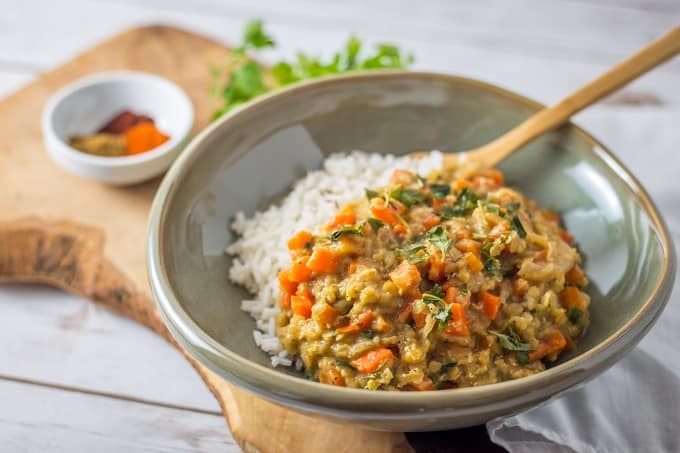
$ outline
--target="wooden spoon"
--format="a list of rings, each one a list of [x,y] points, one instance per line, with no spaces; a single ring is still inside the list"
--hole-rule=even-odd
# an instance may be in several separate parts
[[[653,42],[551,107],[544,108],[502,136],[479,148],[459,153],[447,153],[444,158],[444,167],[454,164],[464,155],[467,159],[476,160],[487,166],[495,165],[538,136],[565,123],[570,117],[677,54],[680,50],[680,27],[676,27]],[[413,157],[420,157],[424,153],[412,153]]]

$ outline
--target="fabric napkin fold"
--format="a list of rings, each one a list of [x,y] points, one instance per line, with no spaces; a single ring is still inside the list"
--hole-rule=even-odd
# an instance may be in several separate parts
[[[680,295],[675,291],[661,319],[639,346],[605,373],[582,387],[552,402],[513,416],[495,419],[486,424],[491,440],[513,453],[531,453],[544,452],[569,453],[680,452],[680,362],[677,349],[680,343]]]

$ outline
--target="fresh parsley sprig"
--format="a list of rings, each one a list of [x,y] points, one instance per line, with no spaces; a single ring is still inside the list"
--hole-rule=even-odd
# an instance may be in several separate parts
[[[213,84],[210,92],[218,101],[218,105],[213,115],[213,119],[218,118],[238,106],[272,89],[309,79],[353,71],[383,69],[407,69],[413,62],[413,56],[402,52],[398,47],[390,44],[378,44],[373,51],[363,51],[364,46],[358,38],[351,36],[343,48],[334,54],[328,62],[314,56],[300,52],[293,61],[280,61],[271,68],[271,79],[267,84],[264,69],[247,55],[249,51],[276,47],[276,41],[264,30],[263,21],[255,20],[246,24],[241,45],[233,50],[233,68],[229,72],[222,70],[213,70]]]

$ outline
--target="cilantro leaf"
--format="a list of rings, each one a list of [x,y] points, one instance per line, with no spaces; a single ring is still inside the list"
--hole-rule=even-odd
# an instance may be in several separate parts
[[[371,339],[375,337],[376,333],[372,331],[368,330],[370,331],[364,331],[360,333],[360,336],[366,339]]]
[[[336,365],[350,368],[354,368],[351,364],[351,362],[347,360],[343,359],[336,359],[335,362]]]
[[[531,344],[523,342],[521,338],[512,328],[510,328],[507,335],[496,331],[490,330],[489,332],[494,335],[498,338],[501,345],[504,349],[511,351],[522,351],[524,352],[533,350]]]
[[[516,355],[517,359],[518,362],[523,365],[529,363],[529,356],[527,352],[525,351],[517,351]]]
[[[573,324],[577,324],[581,318],[582,312],[578,307],[571,307],[567,314],[569,321]]]
[[[514,215],[511,221],[511,226],[513,230],[517,231],[518,234],[520,238],[525,238],[527,235],[526,231],[523,226],[521,222],[521,221],[517,215]]]
[[[432,292],[427,292],[422,295],[423,301],[428,304],[432,304],[445,303],[444,296],[442,289],[437,285],[430,291]]]
[[[380,196],[378,192],[369,189],[365,189],[365,194],[367,199],[369,200],[373,198],[376,198]]]
[[[411,264],[417,264],[429,260],[429,255],[426,250],[426,246],[421,243],[414,243],[406,247],[397,249],[397,252],[405,258]]]
[[[370,224],[373,231],[376,232],[382,227],[386,224],[377,218],[373,218],[371,217],[367,219],[367,223],[369,223]]]
[[[505,208],[506,210],[511,213],[516,211],[520,209],[521,205],[521,203],[519,202],[515,202],[507,204],[506,203]]]
[[[430,185],[430,188],[433,198],[442,199],[451,193],[451,188],[449,184],[438,184],[434,183]]]
[[[453,242],[448,236],[446,232],[443,227],[440,225],[429,230],[427,234],[427,240],[441,251],[443,258],[446,254],[452,246]]]
[[[426,197],[424,193],[418,191],[413,189],[402,188],[401,186],[397,186],[389,192],[389,196],[403,203],[406,207],[410,207],[416,204],[421,203],[425,201]]]
[[[244,31],[242,45],[236,50],[242,53],[246,50],[251,48],[254,49],[259,49],[269,47],[274,47],[275,45],[273,38],[266,33],[263,28],[263,22],[260,20],[254,20],[246,24]]]
[[[352,35],[340,51],[334,53],[328,61],[300,52],[293,61],[280,61],[271,68],[271,76],[276,83],[274,87],[280,87],[307,79],[359,70],[386,69],[405,69],[413,63],[413,55],[406,55],[395,46],[387,44],[380,44],[371,52],[362,52],[363,48],[361,41]],[[261,88],[241,91],[229,87],[240,77],[234,73],[242,71],[247,64],[260,68],[246,55],[247,51],[275,47],[275,40],[266,32],[262,21],[256,20],[246,24],[241,45],[234,50],[236,59],[234,69],[226,75],[221,70],[214,79],[212,92],[219,94],[220,104],[212,116],[215,119],[273,87],[265,87],[259,72],[257,78],[260,82]],[[250,74],[253,69],[248,69],[244,71]]]
[[[359,227],[353,226],[348,226],[346,225],[331,233],[329,237],[331,241],[336,241],[344,234],[355,234],[362,235],[363,229],[360,225]]]
[[[441,212],[445,218],[460,217],[471,214],[470,213],[474,210],[477,205],[479,198],[475,193],[467,188],[464,188],[457,197],[453,207],[445,206]]]
[[[439,322],[438,326],[439,330],[443,330],[446,326],[446,323],[450,320],[452,315],[451,310],[451,305],[447,304],[435,314],[434,313],[433,318]]]
[[[469,291],[468,288],[468,284],[466,283],[464,283],[462,287],[460,289],[460,294],[463,295],[467,295]]]

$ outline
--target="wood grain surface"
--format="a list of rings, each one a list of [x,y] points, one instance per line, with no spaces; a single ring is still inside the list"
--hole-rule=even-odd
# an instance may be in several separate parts
[[[144,244],[148,211],[158,180],[129,188],[113,188],[73,176],[56,167],[43,152],[38,113],[51,93],[68,82],[91,72],[120,69],[146,70],[173,80],[187,92],[195,106],[197,130],[207,125],[210,111],[207,99],[210,66],[227,60],[227,49],[220,44],[174,28],[155,26],[134,29],[107,41],[59,68],[44,74],[36,81],[0,103],[0,110],[8,115],[0,127],[4,139],[0,149],[0,178],[4,185],[0,203],[0,281],[44,283],[84,296],[148,327],[179,348],[216,397],[236,440],[244,450],[269,452],[302,451],[315,452],[328,445],[334,445],[337,451],[411,451],[403,434],[378,432],[328,422],[292,412],[235,388],[195,361],[175,343],[162,322],[149,296],[144,259]]]

